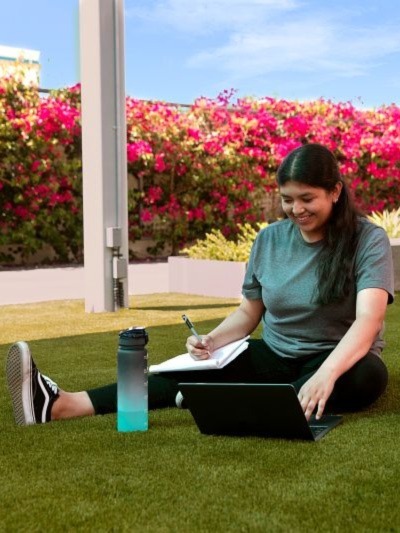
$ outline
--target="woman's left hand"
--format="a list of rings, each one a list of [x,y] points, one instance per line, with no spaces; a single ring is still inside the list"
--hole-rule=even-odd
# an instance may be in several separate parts
[[[316,417],[317,419],[321,418],[328,400],[333,390],[335,384],[335,380],[330,370],[321,368],[301,387],[298,395],[301,405],[307,419],[308,420],[317,407]]]

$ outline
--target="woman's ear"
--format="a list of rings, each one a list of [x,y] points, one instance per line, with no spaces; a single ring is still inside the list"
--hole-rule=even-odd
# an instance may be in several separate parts
[[[335,186],[333,191],[332,192],[333,202],[335,203],[337,202],[339,198],[343,187],[343,183],[340,181],[338,181]]]

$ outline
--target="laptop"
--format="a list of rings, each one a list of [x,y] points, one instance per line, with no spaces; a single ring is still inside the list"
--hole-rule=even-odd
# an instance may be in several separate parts
[[[307,421],[293,385],[288,384],[218,383],[180,383],[179,388],[196,423],[201,433],[209,435],[226,435],[239,436],[248,435],[279,438],[311,440],[315,441],[319,440],[342,421],[342,417],[338,415],[325,415],[317,421],[314,415]]]

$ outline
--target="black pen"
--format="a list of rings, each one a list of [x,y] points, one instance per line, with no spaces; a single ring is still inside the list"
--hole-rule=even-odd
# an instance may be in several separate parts
[[[183,314],[182,317],[183,320],[192,333],[201,344],[203,344],[202,338],[200,336],[195,329],[193,324],[187,316],[188,315]]]

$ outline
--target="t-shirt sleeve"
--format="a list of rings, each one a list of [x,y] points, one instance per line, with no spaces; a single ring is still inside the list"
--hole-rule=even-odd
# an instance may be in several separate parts
[[[359,252],[356,257],[355,269],[356,285],[357,292],[367,288],[380,288],[388,291],[388,303],[392,303],[394,299],[394,284],[393,261],[391,248],[389,239],[386,233],[383,229],[377,227],[369,234],[361,238]]]
[[[246,270],[246,272],[242,288],[242,293],[245,298],[252,300],[261,299],[262,297],[262,288],[257,278],[256,272],[257,268],[259,252],[260,242],[260,234],[258,234],[252,247],[248,264]]]

